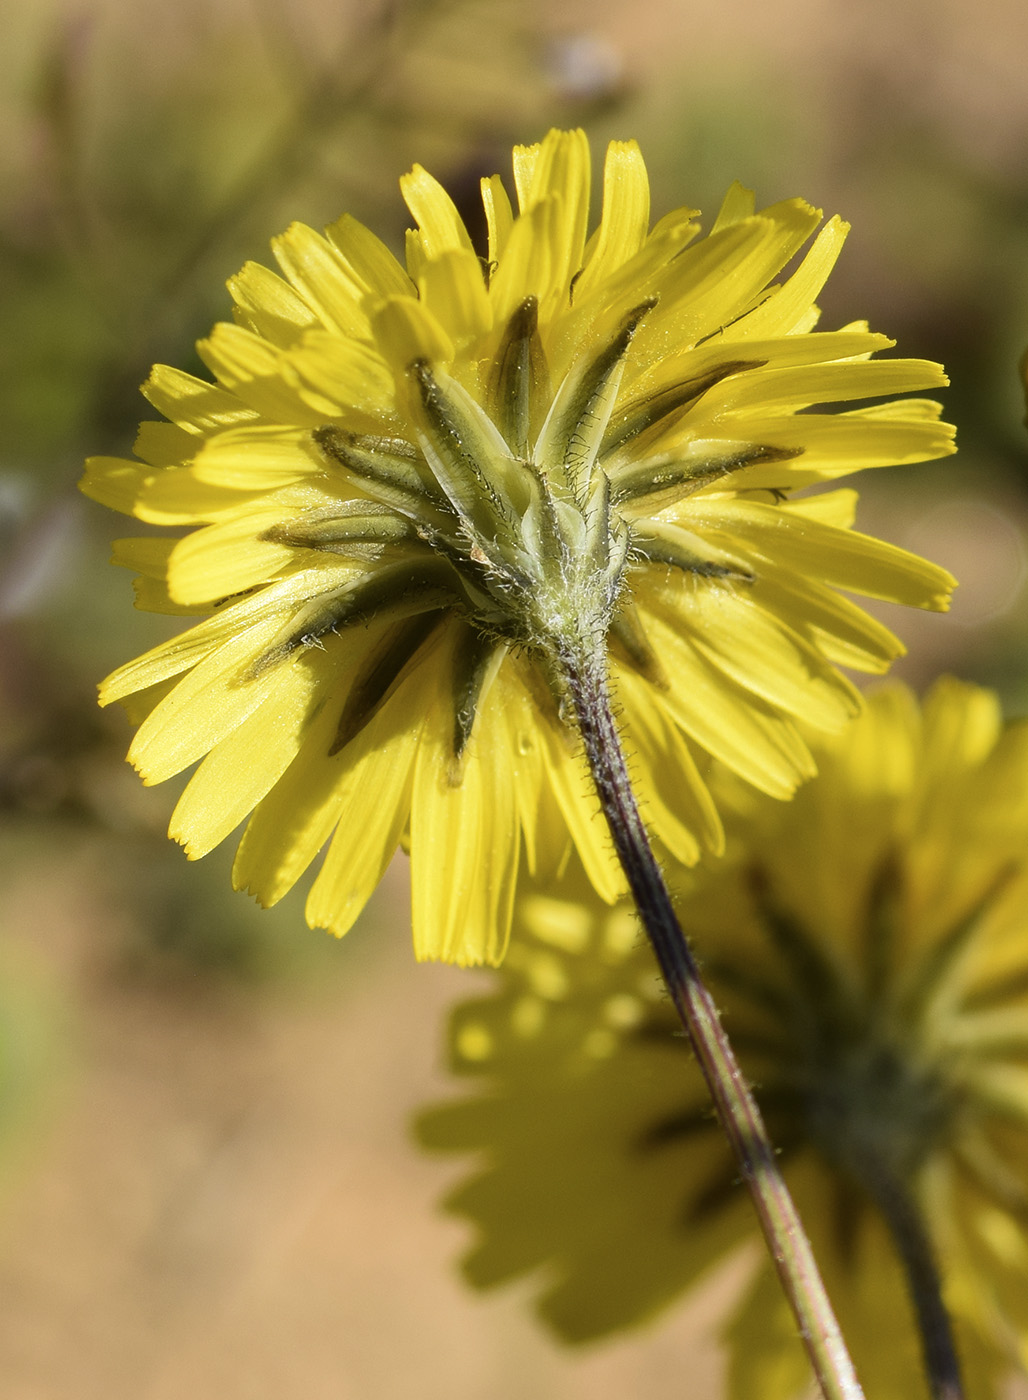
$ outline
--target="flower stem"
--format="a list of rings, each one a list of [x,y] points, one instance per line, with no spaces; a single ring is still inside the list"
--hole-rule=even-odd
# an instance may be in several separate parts
[[[943,1299],[941,1280],[930,1239],[912,1193],[899,1175],[891,1171],[876,1157],[869,1154],[858,1163],[860,1177],[882,1213],[903,1266],[921,1337],[923,1357],[932,1400],[964,1400],[965,1394],[950,1318]]]
[[[731,1143],[741,1174],[750,1189],[762,1229],[825,1400],[862,1400],[863,1394],[801,1222],[781,1174],[761,1114],[747,1086],[677,917],[636,803],[611,706],[605,659],[564,659],[564,669],[591,771],[618,855],[671,996],[708,1085],[722,1126]]]

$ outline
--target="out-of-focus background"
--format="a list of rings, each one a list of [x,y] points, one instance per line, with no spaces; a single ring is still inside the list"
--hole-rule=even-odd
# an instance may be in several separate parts
[[[732,178],[754,186],[763,202],[799,193],[854,223],[844,260],[822,300],[828,328],[864,316],[909,354],[944,360],[953,378],[947,413],[960,424],[960,457],[863,481],[865,526],[948,565],[963,582],[950,617],[889,616],[913,652],[901,669],[919,686],[945,668],[999,687],[1011,714],[1028,709],[1028,448],[1016,365],[1028,337],[1028,11],[1020,0],[721,0],[538,0],[181,0],[173,6],[98,0],[11,0],[0,53],[0,867],[0,1389],[7,1400],[434,1400],[666,1396],[719,1394],[719,1358],[708,1331],[733,1274],[647,1331],[577,1354],[559,1350],[529,1317],[518,1289],[485,1299],[464,1292],[451,1265],[464,1231],[433,1208],[455,1166],[418,1158],[405,1133],[410,1109],[446,1090],[438,1065],[445,1005],[479,985],[477,975],[412,963],[401,867],[343,944],[304,928],[300,894],[268,914],[229,892],[227,852],[191,867],[163,835],[176,792],[143,789],[123,762],[128,724],[94,708],[95,681],[169,632],[168,620],[133,612],[129,576],[108,566],[109,541],[127,526],[75,494],[86,453],[128,453],[144,406],[137,389],[153,359],[198,369],[192,343],[226,312],[225,278],[295,217],[319,225],[348,209],[399,247],[406,221],[396,179],[417,158],[471,204],[480,174],[509,170],[509,148],[558,124],[584,124],[598,156],[611,136],[638,136],[652,172],[656,211],[687,202],[712,213]]]

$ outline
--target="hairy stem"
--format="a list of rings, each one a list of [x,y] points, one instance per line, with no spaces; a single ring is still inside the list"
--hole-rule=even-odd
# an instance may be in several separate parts
[[[564,659],[564,670],[590,766],[615,847],[669,991],[710,1090],[721,1123],[731,1143],[741,1175],[751,1191],[760,1224],[825,1400],[862,1400],[863,1395],[808,1240],[779,1168],[762,1118],[719,1021],[718,1014],[678,920],[636,803],[610,702],[605,659]]]

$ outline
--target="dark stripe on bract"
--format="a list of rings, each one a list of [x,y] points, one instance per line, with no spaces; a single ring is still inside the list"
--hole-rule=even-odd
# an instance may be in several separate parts
[[[379,645],[367,659],[353,682],[342,711],[334,740],[328,752],[330,757],[340,751],[368,724],[393,691],[403,671],[414,659],[418,651],[439,626],[445,616],[440,610],[408,619],[389,630]]]
[[[584,484],[578,478],[582,467],[591,465],[607,422],[597,423],[597,407],[613,374],[622,361],[641,322],[657,302],[651,298],[630,311],[607,346],[589,362],[571,371],[558,391],[556,402],[561,401],[554,416],[544,428],[545,445],[537,452],[543,466],[558,459],[566,470],[568,487],[577,499]]]
[[[622,656],[645,680],[665,690],[669,684],[666,674],[657,657],[645,632],[639,612],[633,603],[623,596],[618,610],[610,625],[608,634],[614,650]]]
[[[500,646],[495,640],[478,633],[470,627],[466,627],[454,651],[453,666],[454,723],[452,743],[454,757],[458,762],[462,758],[473,731],[483,684]]]
[[[376,502],[353,502],[349,510],[324,514],[320,517],[310,516],[269,528],[258,537],[267,541],[343,555],[353,552],[359,557],[367,557],[367,546],[383,547],[392,544],[417,541],[416,529],[407,518]]]
[[[373,483],[386,504],[418,518],[442,526],[450,516],[450,508],[417,448],[403,439],[352,434],[331,424],[313,431],[312,438],[330,462],[343,467],[364,483]]]
[[[299,649],[317,645],[323,636],[338,629],[387,619],[391,613],[398,619],[461,604],[459,582],[451,566],[439,556],[429,553],[426,559],[383,565],[369,572],[359,579],[316,600],[302,609],[285,635],[250,668],[244,679],[255,679]]]
[[[689,543],[685,532],[672,525],[662,527],[655,520],[642,527],[632,530],[632,548],[653,564],[663,564],[685,572],[707,577],[730,578],[752,583],[756,575],[749,568],[725,555],[724,551],[711,547],[710,554],[705,554]]]
[[[786,448],[756,444],[740,448],[736,444],[726,445],[725,455],[715,455],[692,461],[684,461],[670,453],[630,464],[622,469],[609,468],[612,484],[612,497],[615,505],[667,493],[669,504],[741,469],[752,465],[789,461],[801,455],[803,448]]]
[[[439,483],[454,510],[480,535],[487,539],[495,536],[498,521],[512,524],[507,508],[490,479],[487,466],[495,451],[492,444],[483,440],[483,428],[465,403],[443,389],[425,359],[419,359],[410,364],[409,371],[417,386],[426,427],[425,439],[438,456],[439,465],[431,464],[437,472],[441,469],[449,474],[449,480]]]
[[[533,409],[538,416],[541,406],[548,403],[552,392],[548,368],[538,329],[538,297],[530,296],[519,305],[511,316],[496,355],[489,388],[489,401],[493,419],[513,454],[527,458],[533,434]]]
[[[673,413],[691,407],[713,387],[729,376],[745,371],[763,367],[768,361],[759,359],[729,361],[701,375],[685,380],[658,393],[633,400],[611,422],[601,444],[601,455],[611,453],[647,429],[666,426],[666,421]]]

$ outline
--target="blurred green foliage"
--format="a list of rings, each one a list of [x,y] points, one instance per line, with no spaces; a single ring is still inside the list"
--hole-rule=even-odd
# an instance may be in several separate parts
[[[347,208],[397,236],[401,213],[394,180],[413,158],[459,165],[478,147],[509,147],[513,134],[535,126],[555,95],[540,72],[534,39],[518,6],[467,0],[403,0],[335,11],[263,5],[240,16],[229,4],[176,11],[178,18],[129,11],[42,19],[16,78],[19,158],[8,159],[0,231],[0,294],[12,333],[6,339],[4,422],[8,449],[51,476],[89,447],[124,446],[128,426],[140,413],[135,390],[155,356],[189,363],[197,333],[224,311],[223,280],[248,256],[266,256],[268,237],[296,217],[323,224]]]
[[[398,0],[367,6],[222,2],[175,7],[18,7],[0,61],[0,115],[10,138],[0,149],[0,297],[6,329],[0,341],[0,882],[0,1155],[57,1062],[53,1051],[76,1021],[60,1012],[61,996],[33,995],[34,979],[8,947],[57,966],[56,985],[88,996],[83,974],[161,982],[172,991],[339,983],[340,968],[353,978],[377,940],[354,938],[346,947],[305,929],[298,899],[268,914],[231,892],[226,851],[193,870],[164,834],[174,796],[144,791],[123,761],[129,730],[122,716],[97,710],[94,683],[111,667],[177,629],[177,623],[132,612],[129,578],[106,564],[110,538],[126,524],[78,499],[75,484],[87,453],[130,451],[139,418],[154,416],[137,392],[154,359],[203,372],[192,345],[227,308],[223,281],[248,257],[268,259],[268,238],[297,217],[319,225],[351,209],[401,247],[404,219],[395,179],[416,158],[450,171],[495,164],[513,142],[588,104],[564,99],[545,62],[535,24],[519,5],[477,0]],[[403,916],[388,897],[368,913],[404,939]]]

